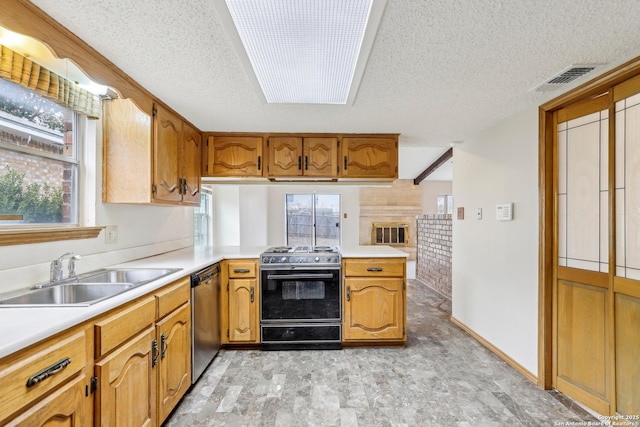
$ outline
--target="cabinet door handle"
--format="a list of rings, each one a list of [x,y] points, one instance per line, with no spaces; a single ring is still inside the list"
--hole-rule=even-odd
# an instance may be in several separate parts
[[[367,268],[367,271],[372,272],[382,272],[383,270],[383,268],[377,267],[371,267]]]
[[[301,156],[298,156],[298,169],[301,170],[302,168],[302,160]]]
[[[347,286],[346,289],[346,300],[350,302],[351,292],[350,286]]]
[[[38,372],[30,377],[29,378],[26,384],[27,387],[31,387],[39,383],[43,380],[52,376],[60,372],[64,369],[71,363],[71,359],[69,357],[65,357],[52,365]]]
[[[308,170],[308,156],[305,156],[305,170]]]
[[[234,269],[234,273],[249,273],[250,271],[249,269],[239,268],[238,269]]]
[[[157,366],[158,362],[158,344],[156,339],[154,338],[152,341],[152,367],[153,367]]]
[[[347,156],[344,156],[344,165],[343,169],[346,170],[347,170]]]
[[[167,345],[166,337],[165,333],[162,333],[161,335],[160,354],[160,358],[161,360],[165,358],[166,357]]]
[[[250,289],[250,302],[253,303],[254,301],[254,297],[255,291],[254,293],[254,288],[253,285]]]
[[[258,156],[258,160],[257,167],[258,170],[261,170],[261,156]]]

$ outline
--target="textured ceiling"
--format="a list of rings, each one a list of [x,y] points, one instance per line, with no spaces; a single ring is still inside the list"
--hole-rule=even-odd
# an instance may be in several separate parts
[[[528,1],[490,0],[388,0],[359,89],[353,105],[274,105],[261,102],[242,65],[220,20],[214,3],[224,0],[94,0],[32,0],[35,4],[87,42],[158,97],[202,130],[212,131],[349,132],[400,132],[400,147],[425,147],[424,169],[455,141],[460,141],[530,106],[539,104],[559,94],[531,92],[532,88],[571,64],[595,63],[608,65],[567,86],[573,87],[608,69],[640,54],[640,8],[637,0],[538,0]]]

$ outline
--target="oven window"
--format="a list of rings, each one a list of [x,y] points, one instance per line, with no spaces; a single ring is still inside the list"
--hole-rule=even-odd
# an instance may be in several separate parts
[[[282,296],[283,300],[295,299],[296,300],[321,300],[325,298],[325,287],[323,281],[284,281],[282,284]]]
[[[298,270],[294,273],[287,270],[263,270],[261,274],[261,321],[308,321],[312,320],[331,321],[339,320],[341,316],[340,289],[340,277],[339,270],[316,270],[305,272]],[[285,277],[293,274],[307,277]],[[321,279],[317,276],[326,276]]]

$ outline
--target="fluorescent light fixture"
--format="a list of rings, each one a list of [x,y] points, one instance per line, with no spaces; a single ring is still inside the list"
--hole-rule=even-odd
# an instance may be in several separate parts
[[[225,0],[228,12],[242,47],[248,61],[266,101],[272,103],[345,104],[353,101],[386,1],[374,0]]]

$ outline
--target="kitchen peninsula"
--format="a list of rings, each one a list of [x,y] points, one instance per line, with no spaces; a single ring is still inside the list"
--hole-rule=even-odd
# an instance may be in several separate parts
[[[0,307],[0,332],[4,338],[0,346],[0,388],[11,391],[12,398],[0,406],[0,422],[19,420],[57,405],[57,399],[65,400],[69,413],[78,413],[80,418],[117,416],[112,412],[116,397],[113,375],[128,363],[144,367],[138,372],[149,376],[151,409],[144,416],[151,420],[151,425],[160,425],[190,385],[190,324],[188,314],[192,302],[188,291],[190,274],[217,262],[224,266],[230,263],[256,263],[266,247],[218,247],[196,248],[190,247],[114,266],[120,268],[168,268],[181,269],[159,279],[92,305],[81,307]],[[405,286],[406,253],[386,246],[373,247],[361,246],[342,249],[342,295],[344,344],[402,343],[406,339]],[[180,393],[172,396],[166,388],[172,374],[180,387]],[[85,398],[94,392],[98,393],[92,406]],[[221,299],[221,313],[230,314],[224,308],[230,301]]]

